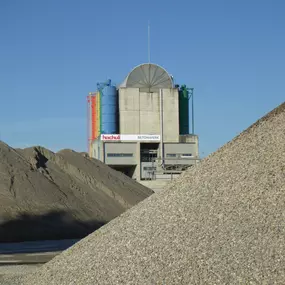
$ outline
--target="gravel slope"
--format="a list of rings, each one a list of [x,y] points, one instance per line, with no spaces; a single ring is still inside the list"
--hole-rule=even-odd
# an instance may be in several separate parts
[[[119,172],[113,170],[101,162],[71,150],[65,150],[55,153],[41,147],[16,150],[0,141],[0,241],[20,241],[24,240],[78,238],[86,235],[114,218],[153,193],[153,191],[143,186]]]
[[[184,174],[164,191],[153,195],[87,237],[52,260],[35,273],[19,279],[5,280],[5,284],[41,285],[64,284],[86,285],[101,284],[250,284],[285,284],[285,130],[285,103],[280,106],[232,141],[204,160],[197,166]]]

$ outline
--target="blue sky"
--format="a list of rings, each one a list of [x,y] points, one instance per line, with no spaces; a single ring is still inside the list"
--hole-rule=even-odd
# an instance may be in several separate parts
[[[110,78],[116,83],[120,83],[134,66],[147,61],[147,24],[149,19],[151,24],[151,53],[152,61],[166,68],[174,76],[176,83],[185,84],[195,88],[195,109],[196,131],[200,138],[200,153],[204,156],[214,151],[246,128],[260,117],[284,101],[285,49],[284,29],[285,25],[285,1],[281,0],[140,0],[113,0],[106,1],[92,0],[0,0],[0,135],[2,140],[15,147],[24,147],[34,145],[42,145],[56,151],[62,148],[70,148],[85,152],[87,147],[86,104],[86,95],[91,91],[95,91],[97,82]]]

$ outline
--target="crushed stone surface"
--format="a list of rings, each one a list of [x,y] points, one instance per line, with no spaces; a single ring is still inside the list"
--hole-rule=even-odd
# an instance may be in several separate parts
[[[0,281],[2,275],[11,274],[26,274],[30,272],[36,271],[41,265],[42,264],[30,264],[28,265],[1,265],[0,268]]]
[[[32,274],[7,280],[5,284],[40,285],[142,284],[285,284],[285,102],[223,147],[205,159],[197,166],[186,172],[164,191],[151,196],[59,255]]]

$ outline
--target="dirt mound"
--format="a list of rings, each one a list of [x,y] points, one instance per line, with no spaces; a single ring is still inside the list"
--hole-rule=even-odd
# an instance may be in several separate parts
[[[71,150],[65,150],[55,153],[41,147],[36,147],[24,149],[14,149],[0,141],[0,241],[14,241],[57,238],[71,238],[84,236],[122,213],[126,210],[152,194],[152,191],[120,173],[113,170],[99,161],[90,158],[85,154],[77,153]]]
[[[285,284],[285,221],[284,216],[285,194],[285,103],[239,136],[183,175],[164,192],[155,194],[78,243],[45,265],[37,273],[21,278],[21,284],[135,284]]]

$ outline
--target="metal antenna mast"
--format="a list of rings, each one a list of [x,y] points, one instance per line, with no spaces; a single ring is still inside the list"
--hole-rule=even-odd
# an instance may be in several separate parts
[[[151,60],[150,45],[150,21],[148,21],[148,60],[149,64]]]

